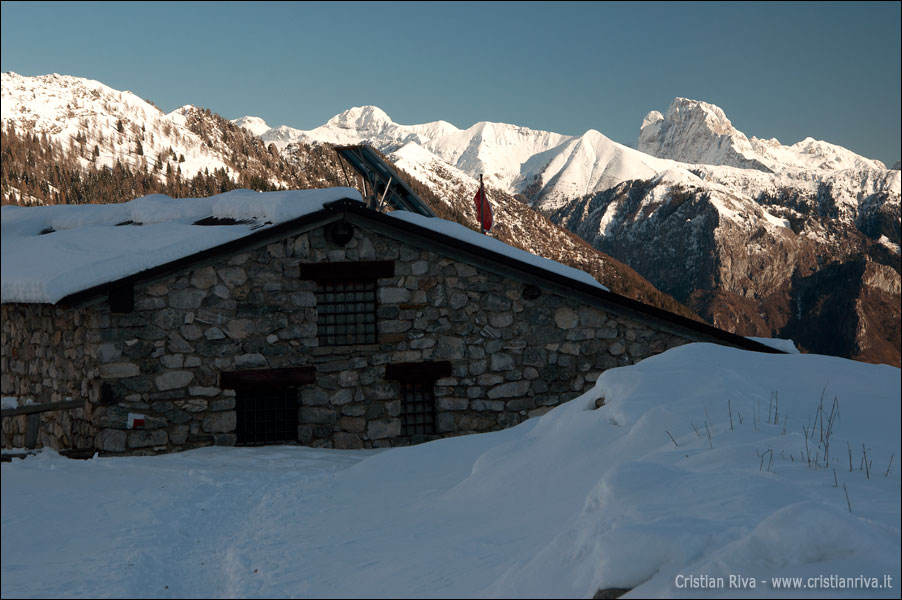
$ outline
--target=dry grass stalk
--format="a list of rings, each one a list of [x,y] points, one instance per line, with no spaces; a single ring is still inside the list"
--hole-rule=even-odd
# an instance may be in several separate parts
[[[665,431],[670,438],[673,443],[674,443],[675,447],[679,447],[678,443],[676,441],[670,433],[669,431]]]

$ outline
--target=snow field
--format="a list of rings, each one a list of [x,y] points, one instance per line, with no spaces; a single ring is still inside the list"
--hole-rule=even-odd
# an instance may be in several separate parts
[[[814,355],[766,355],[694,343],[601,375],[594,390],[514,429],[383,451],[336,451],[287,446],[256,448],[208,448],[165,456],[69,461],[50,451],[2,465],[2,596],[133,597],[358,597],[591,597],[599,587],[630,587],[636,597],[801,597],[805,596],[898,597],[900,564],[900,369]],[[830,577],[892,577],[894,587],[776,590],[771,578],[787,576],[822,584]],[[830,459],[825,462],[820,430],[829,426]],[[723,581],[699,591],[686,581]],[[730,587],[730,575],[741,577],[746,587]],[[860,464],[866,452],[870,471]]]

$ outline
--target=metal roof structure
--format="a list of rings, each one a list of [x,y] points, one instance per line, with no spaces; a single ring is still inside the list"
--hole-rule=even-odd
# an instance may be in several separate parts
[[[371,146],[365,144],[334,147],[342,163],[342,169],[345,161],[363,178],[364,184],[361,192],[369,208],[380,211],[387,204],[398,210],[404,210],[428,217],[436,217],[435,213],[410,189],[404,181]],[[345,172],[349,187],[354,187],[346,170]]]

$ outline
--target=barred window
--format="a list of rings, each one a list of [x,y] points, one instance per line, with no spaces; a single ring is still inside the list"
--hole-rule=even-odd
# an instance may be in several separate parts
[[[435,420],[435,410],[434,381],[427,380],[401,382],[401,436],[431,435],[436,433]]]
[[[385,379],[399,381],[401,430],[399,436],[410,438],[410,443],[419,443],[437,436],[435,384],[438,379],[450,376],[452,371],[451,363],[447,361],[430,361],[426,362],[390,364],[386,366]]]
[[[317,283],[316,295],[317,303],[317,326],[319,345],[324,346],[368,344],[375,344],[377,340],[376,301],[376,281],[371,279],[354,281],[321,281]]]
[[[236,425],[237,445],[260,445],[298,442],[298,413],[297,390],[293,388],[258,388],[238,390],[236,397]]]
[[[320,263],[301,265],[301,279],[316,281],[315,295],[317,302],[317,334],[319,346],[330,346],[376,344],[378,340],[376,313],[377,303],[376,299],[377,279],[394,277],[394,261],[356,261],[350,262]]]
[[[258,445],[292,443],[298,442],[298,387],[315,382],[316,373],[314,367],[290,367],[275,369],[258,369],[223,372],[220,375],[220,388],[236,390],[236,424],[235,431],[238,445]]]

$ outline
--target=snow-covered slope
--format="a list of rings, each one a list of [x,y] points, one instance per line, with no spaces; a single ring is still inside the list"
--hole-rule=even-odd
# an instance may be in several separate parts
[[[535,181],[543,181],[541,208],[546,211],[555,209],[573,198],[610,188],[624,181],[652,178],[656,173],[680,167],[669,161],[663,161],[614,142],[595,130],[590,130],[582,136],[568,143],[552,156],[543,168],[532,175]],[[540,163],[547,157],[535,157],[534,162]]]
[[[601,375],[592,391],[512,429],[381,451],[326,450],[294,446],[208,448],[160,456],[68,460],[50,451],[2,465],[2,545],[0,593],[4,597],[243,597],[592,598],[600,588],[633,588],[626,598],[700,598],[898,597],[900,588],[900,369],[814,355],[767,355],[695,343]]]
[[[447,162],[474,176],[484,172],[488,185],[498,187],[508,193],[514,193],[522,187],[522,182],[531,176],[530,160],[537,155],[551,153],[573,139],[573,137],[501,123],[480,122],[465,130],[430,140],[425,144],[428,149]]]
[[[97,81],[55,74],[35,77],[27,77],[8,72],[2,74],[2,128],[7,128],[11,124],[19,131],[44,135],[64,149],[77,153],[82,167],[113,167],[117,162],[134,170],[144,170],[160,163],[159,178],[165,177],[165,164],[172,164],[188,177],[205,170],[223,169],[234,175],[220,154],[208,147],[200,137],[186,128],[186,114],[195,108],[188,106],[182,107],[168,114],[130,92],[115,90]]]

